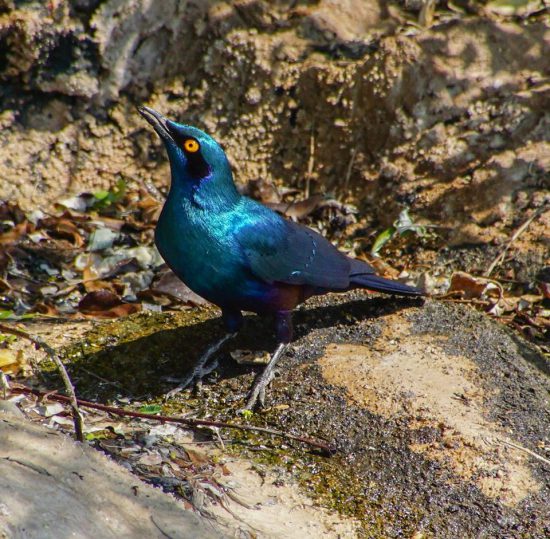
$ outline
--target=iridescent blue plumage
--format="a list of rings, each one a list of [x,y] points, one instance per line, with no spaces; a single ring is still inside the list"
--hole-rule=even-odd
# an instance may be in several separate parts
[[[281,344],[271,363],[255,385],[247,407],[252,407],[258,397],[263,401],[263,394],[272,374],[273,367],[292,337],[290,313],[297,305],[312,295],[361,287],[384,292],[415,296],[422,294],[419,290],[376,276],[372,267],[364,262],[347,257],[320,235],[307,227],[288,221],[259,203],[239,194],[234,184],[230,166],[223,150],[213,139],[199,129],[170,121],[151,109],[144,107],[139,111],[153,126],[165,143],[171,166],[171,187],[156,229],[155,240],[160,253],[178,277],[197,293],[220,307],[228,332],[235,333],[240,328],[243,310],[261,314],[272,313],[276,315],[278,340]],[[206,356],[191,378],[199,377],[209,355]]]

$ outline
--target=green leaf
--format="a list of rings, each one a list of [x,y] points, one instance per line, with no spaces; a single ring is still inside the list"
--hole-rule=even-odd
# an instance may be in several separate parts
[[[152,414],[156,414],[161,412],[163,408],[159,405],[145,405],[138,409],[139,413]]]
[[[92,432],[85,434],[85,438],[87,441],[91,441],[100,440],[107,438],[110,434],[104,430],[102,431]]]
[[[105,199],[109,196],[109,191],[104,190],[100,190],[93,193],[94,198],[99,201],[103,201]]]
[[[383,246],[397,235],[400,236],[406,236],[414,234],[420,237],[425,236],[427,233],[428,227],[433,227],[433,225],[423,225],[415,223],[410,216],[408,208],[406,208],[401,211],[397,220],[393,224],[393,225],[382,232],[377,236],[371,249],[371,254],[377,256]]]
[[[14,311],[10,310],[0,310],[0,320],[22,320],[34,318],[38,316],[38,314],[36,313],[28,313],[21,315],[17,315]]]
[[[247,420],[251,419],[254,414],[255,413],[250,410],[245,409],[241,411],[241,414],[244,419]]]
[[[492,0],[486,5],[486,9],[496,14],[503,16],[527,16],[544,8],[543,1],[541,0]]]
[[[93,193],[94,198],[96,199],[93,205],[93,209],[103,209],[109,207],[109,206],[122,200],[126,193],[126,184],[123,179],[119,179],[114,187],[109,190],[99,190]]]
[[[384,245],[394,237],[397,231],[397,230],[393,225],[383,231],[377,236],[371,249],[371,255],[377,255]]]
[[[4,334],[0,333],[0,344],[9,344],[13,343],[17,340],[17,336],[10,334]]]

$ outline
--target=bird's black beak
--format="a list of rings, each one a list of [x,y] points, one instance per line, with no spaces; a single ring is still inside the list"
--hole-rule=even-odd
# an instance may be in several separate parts
[[[167,124],[168,120],[162,115],[158,112],[148,107],[144,106],[137,107],[138,111],[152,126],[163,141],[170,142],[175,142],[170,132]]]

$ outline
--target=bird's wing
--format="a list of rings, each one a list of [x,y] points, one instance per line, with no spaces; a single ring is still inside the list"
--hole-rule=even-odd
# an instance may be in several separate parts
[[[337,290],[347,288],[350,283],[350,259],[336,249],[332,244],[319,234],[307,227],[283,219],[266,208],[262,208],[266,213],[260,212],[244,226],[238,227],[237,240],[254,275],[269,283],[278,282]]]

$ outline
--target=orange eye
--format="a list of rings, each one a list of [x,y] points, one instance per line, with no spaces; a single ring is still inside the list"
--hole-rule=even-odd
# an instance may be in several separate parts
[[[183,144],[185,151],[186,151],[190,153],[196,153],[199,149],[199,144],[196,140],[192,139],[189,139],[185,140],[184,145]]]

